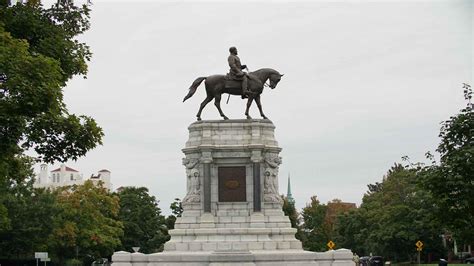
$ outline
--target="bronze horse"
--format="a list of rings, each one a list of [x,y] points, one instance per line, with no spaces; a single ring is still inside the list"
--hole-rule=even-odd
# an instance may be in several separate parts
[[[213,99],[215,99],[215,104],[220,114],[220,116],[227,120],[228,118],[222,111],[220,105],[221,97],[223,93],[226,93],[234,95],[242,95],[241,82],[237,81],[229,81],[225,75],[213,75],[206,77],[199,77],[193,82],[189,89],[189,93],[184,97],[183,102],[193,96],[201,82],[206,79],[205,84],[207,96],[205,100],[201,104],[197,115],[197,120],[201,120],[201,113],[204,107]],[[254,99],[259,109],[262,118],[267,119],[263,112],[260,100],[260,95],[263,91],[264,85],[268,79],[270,82],[269,87],[273,89],[277,86],[283,75],[277,71],[269,68],[263,68],[249,73],[248,84],[248,89],[251,93],[242,97],[248,97],[247,105],[245,113],[247,119],[251,119],[249,113],[249,109]]]

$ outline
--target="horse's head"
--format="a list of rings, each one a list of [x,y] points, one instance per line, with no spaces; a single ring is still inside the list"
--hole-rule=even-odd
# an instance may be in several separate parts
[[[280,82],[281,78],[284,74],[281,74],[277,72],[273,73],[269,76],[270,85],[268,86],[272,89],[274,89],[277,85]]]

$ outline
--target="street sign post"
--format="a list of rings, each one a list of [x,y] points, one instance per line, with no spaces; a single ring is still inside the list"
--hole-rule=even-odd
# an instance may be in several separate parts
[[[41,260],[47,258],[48,258],[48,253],[46,252],[35,252],[36,265],[38,266],[40,258]]]
[[[39,260],[43,261],[45,266],[48,264],[46,263],[52,260],[49,258],[42,258]]]
[[[35,258],[37,259],[48,258],[48,253],[46,252],[35,252]]]
[[[417,246],[415,247],[422,248],[423,248],[424,245],[423,242],[419,241],[417,241],[415,245]]]
[[[419,265],[420,263],[421,252],[422,250],[424,245],[423,242],[421,242],[420,240],[416,242],[415,246],[417,247],[418,255],[417,260]]]
[[[327,244],[327,245],[329,249],[329,250],[333,250],[335,246],[335,243],[334,242],[330,240]]]

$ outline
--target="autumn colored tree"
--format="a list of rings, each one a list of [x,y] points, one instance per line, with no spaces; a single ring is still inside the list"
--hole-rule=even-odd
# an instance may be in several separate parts
[[[95,185],[92,181],[88,180],[81,186],[64,187],[57,190],[57,201],[60,211],[55,218],[55,227],[48,240],[48,246],[54,257],[61,265],[66,258],[72,258],[76,257],[85,258],[89,257],[100,258],[110,256],[121,244],[120,240],[123,235],[123,224],[119,219],[119,197],[110,193],[107,189],[100,185]]]

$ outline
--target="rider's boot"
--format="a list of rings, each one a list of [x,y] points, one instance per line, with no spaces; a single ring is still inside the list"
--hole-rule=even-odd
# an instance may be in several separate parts
[[[248,89],[248,80],[246,75],[243,76],[242,85],[242,99],[246,98],[246,96],[248,97],[250,93],[250,91]]]

